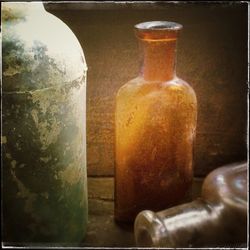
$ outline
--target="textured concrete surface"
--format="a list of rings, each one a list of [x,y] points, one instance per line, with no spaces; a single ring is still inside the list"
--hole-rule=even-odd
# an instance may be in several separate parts
[[[184,26],[178,45],[177,68],[177,75],[191,84],[196,93],[198,102],[198,123],[195,147],[195,159],[194,164],[196,176],[203,176],[215,168],[221,165],[246,158],[247,102],[247,4],[218,4],[200,3],[192,4],[188,3],[126,4],[92,4],[82,3],[60,4],[50,3],[46,8],[67,23],[77,36],[84,50],[88,66],[87,111],[88,175],[112,176],[114,169],[114,160],[113,156],[114,146],[114,106],[115,96],[119,88],[129,80],[137,76],[139,68],[137,41],[134,35],[133,26],[140,22],[154,20],[167,20],[179,22]]]

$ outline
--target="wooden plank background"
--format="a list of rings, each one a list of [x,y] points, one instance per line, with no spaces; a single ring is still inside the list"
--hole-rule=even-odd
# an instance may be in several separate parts
[[[231,4],[199,3],[195,4],[185,3],[139,3],[135,4],[127,3],[123,4],[111,3],[50,3],[45,5],[46,9],[64,21],[72,29],[83,47],[88,67],[87,108],[87,138],[88,176],[113,176],[114,170],[114,101],[117,90],[129,80],[137,76],[139,69],[137,40],[134,35],[133,26],[140,22],[154,20],[166,20],[180,22],[184,27],[178,45],[177,75],[188,82],[194,89],[197,95],[198,103],[198,122],[194,156],[195,176],[203,176],[213,169],[223,164],[246,159],[247,149],[247,49],[247,3]]]

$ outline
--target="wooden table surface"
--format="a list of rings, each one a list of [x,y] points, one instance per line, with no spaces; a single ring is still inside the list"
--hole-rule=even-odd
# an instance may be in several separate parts
[[[85,239],[81,245],[83,247],[136,247],[135,243],[133,231],[133,225],[126,225],[122,226],[115,223],[113,215],[114,209],[114,177],[107,177],[103,178],[97,177],[89,177],[88,180],[89,206],[89,218],[88,225],[87,234]],[[192,197],[195,198],[200,195],[202,181],[203,179],[199,178],[195,178],[193,184],[192,193]]]

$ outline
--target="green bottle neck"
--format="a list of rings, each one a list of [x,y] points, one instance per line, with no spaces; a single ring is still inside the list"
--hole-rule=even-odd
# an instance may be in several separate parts
[[[45,9],[42,2],[4,2],[3,4],[2,2],[2,6],[3,12],[2,10],[3,16],[3,20],[6,21],[15,21],[19,19],[24,19],[28,16],[32,15],[36,15],[40,14],[44,12],[45,14]]]

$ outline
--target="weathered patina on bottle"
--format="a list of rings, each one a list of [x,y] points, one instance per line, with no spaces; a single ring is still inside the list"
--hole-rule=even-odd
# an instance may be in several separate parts
[[[36,244],[63,245],[74,245],[83,240],[86,230],[88,208],[87,203],[86,150],[86,120],[85,116],[86,96],[86,75],[87,67],[82,49],[77,39],[70,29],[59,19],[45,11],[42,3],[12,3],[2,3],[2,57],[3,61],[2,76],[2,129],[1,140],[3,163],[2,169],[3,229],[3,239],[4,245],[32,245]]]

